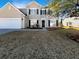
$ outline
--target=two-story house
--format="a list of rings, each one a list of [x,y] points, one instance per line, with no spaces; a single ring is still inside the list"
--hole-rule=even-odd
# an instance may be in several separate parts
[[[42,28],[55,27],[56,25],[56,18],[55,18],[50,15],[51,13],[50,9],[43,6],[34,1],[32,1],[32,2],[27,4],[25,7],[26,8],[20,8],[20,9],[16,7],[10,3],[8,3],[1,8],[0,9],[0,29],[7,29],[5,28],[10,29],[14,29],[29,28]]]
[[[41,28],[54,27],[56,26],[56,18],[55,18],[50,15],[51,13],[50,9],[45,7],[34,1],[32,1],[32,2],[26,5],[25,8],[21,8],[20,10],[22,10],[20,11],[27,15],[27,19],[25,25],[26,23],[26,28],[33,28],[34,27]]]

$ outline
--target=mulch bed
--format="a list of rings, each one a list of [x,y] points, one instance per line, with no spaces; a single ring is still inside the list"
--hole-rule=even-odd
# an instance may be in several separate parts
[[[79,31],[75,30],[71,30],[70,32],[69,30],[67,35],[66,33],[67,37],[68,37],[73,40],[77,42],[79,42]]]
[[[69,29],[65,29],[64,28],[65,32],[63,32],[63,36],[65,34],[67,37],[77,42],[79,42],[79,31],[77,30],[75,30],[71,28]],[[51,27],[53,28],[48,28],[47,27],[48,31],[59,30],[60,31],[61,29],[61,33],[63,28],[59,27]]]
[[[46,29],[49,31],[58,30],[59,29],[63,29],[60,27],[51,27]]]

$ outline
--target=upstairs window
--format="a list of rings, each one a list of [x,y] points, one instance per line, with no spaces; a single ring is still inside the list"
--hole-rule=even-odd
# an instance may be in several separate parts
[[[46,10],[40,10],[40,15],[46,15]]]
[[[31,15],[35,15],[39,14],[39,10],[35,8],[32,8],[31,11]]]
[[[45,15],[45,10],[42,10],[42,14]]]

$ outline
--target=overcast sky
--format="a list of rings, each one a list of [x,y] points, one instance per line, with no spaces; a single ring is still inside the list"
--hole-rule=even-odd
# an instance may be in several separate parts
[[[7,2],[11,2],[14,6],[21,8],[19,7],[24,7],[24,6],[34,0],[0,0],[0,7],[1,7],[7,3]],[[44,6],[48,5],[48,2],[45,0],[35,0],[35,1]]]

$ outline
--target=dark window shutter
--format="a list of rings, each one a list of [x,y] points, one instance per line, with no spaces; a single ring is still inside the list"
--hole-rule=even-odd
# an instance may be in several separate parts
[[[48,20],[48,27],[50,27],[50,20]]]
[[[42,10],[40,10],[40,15],[42,15]]]
[[[37,14],[39,14],[39,10],[37,8]]]
[[[45,16],[46,14],[46,8],[45,10]]]
[[[31,10],[29,8],[29,16],[31,14]]]
[[[39,20],[37,20],[37,29],[39,26]]]
[[[68,23],[67,21],[67,25],[68,27]]]
[[[29,20],[29,29],[31,26],[31,20]]]
[[[50,10],[48,10],[48,14],[50,14]]]
[[[58,26],[58,20],[56,20],[56,26]]]

